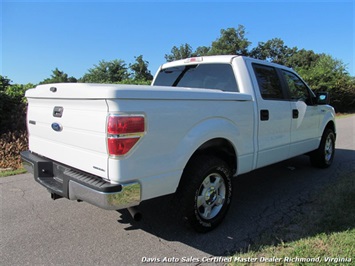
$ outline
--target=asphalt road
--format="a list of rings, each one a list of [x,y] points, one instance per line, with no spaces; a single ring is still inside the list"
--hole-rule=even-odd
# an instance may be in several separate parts
[[[198,234],[180,224],[175,217],[175,211],[167,196],[140,204],[144,220],[135,223],[127,211],[106,211],[85,203],[79,203],[63,199],[52,201],[46,190],[36,183],[30,174],[0,178],[1,196],[1,214],[0,265],[138,265],[149,259],[177,261],[182,265],[220,265],[224,263],[211,262],[207,260],[218,260],[219,256],[226,256],[246,248],[251,244],[265,239],[267,245],[271,235],[280,239],[285,237],[277,228],[295,226],[291,222],[294,216],[304,212],[311,196],[326,184],[336,182],[338,175],[355,171],[355,116],[337,119],[338,132],[335,159],[331,168],[323,170],[310,167],[308,156],[300,156],[253,172],[236,178],[233,183],[235,191],[231,208],[223,224],[215,230],[207,234]]]

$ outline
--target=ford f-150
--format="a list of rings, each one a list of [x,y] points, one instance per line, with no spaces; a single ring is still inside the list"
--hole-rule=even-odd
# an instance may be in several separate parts
[[[223,220],[229,208],[233,191],[231,177],[302,154],[309,154],[312,165],[323,168],[330,166],[334,157],[336,133],[334,109],[330,105],[327,93],[314,93],[294,70],[283,66],[245,57],[232,55],[196,57],[163,64],[157,72],[151,86],[134,85],[65,83],[41,85],[27,91],[28,106],[27,121],[29,140],[29,150],[21,153],[22,159],[27,169],[34,174],[35,180],[48,189],[54,199],[63,197],[72,200],[84,201],[105,209],[114,210],[134,207],[147,200],[164,195],[176,193],[182,215],[196,231],[205,232],[213,229]]]

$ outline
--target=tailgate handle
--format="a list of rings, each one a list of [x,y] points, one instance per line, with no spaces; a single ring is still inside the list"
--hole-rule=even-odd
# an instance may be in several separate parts
[[[59,106],[55,106],[53,110],[53,116],[56,117],[62,117],[64,108]]]

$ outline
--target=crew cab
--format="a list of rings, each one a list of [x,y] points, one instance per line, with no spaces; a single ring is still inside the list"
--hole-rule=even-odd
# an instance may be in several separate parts
[[[222,222],[229,208],[233,192],[232,177],[302,154],[309,154],[312,165],[323,168],[330,167],[334,157],[336,133],[334,109],[328,105],[329,99],[326,93],[315,94],[295,71],[287,67],[242,56],[226,55],[197,57],[165,63],[158,69],[151,86],[134,85],[65,83],[41,85],[27,91],[28,107],[27,120],[29,139],[29,150],[21,153],[24,164],[38,182],[48,190],[54,199],[63,197],[72,200],[84,201],[107,210],[115,210],[127,208],[131,211],[142,202],[153,198],[174,193],[179,203],[181,214],[196,231],[203,232],[210,231]]]

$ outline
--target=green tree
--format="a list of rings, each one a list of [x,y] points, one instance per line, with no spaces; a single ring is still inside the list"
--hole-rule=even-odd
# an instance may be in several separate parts
[[[248,48],[251,43],[248,40],[245,35],[246,35],[245,27],[243,25],[239,25],[237,29],[233,28],[223,29],[220,30],[221,35],[216,41],[212,42],[212,46],[209,52],[209,55],[226,55],[230,54],[235,55],[233,54],[240,55],[248,55]]]
[[[316,90],[325,89],[332,90],[340,87],[345,85],[349,83],[351,79],[347,71],[346,72],[346,67],[342,61],[335,59],[332,56],[324,54],[320,54],[318,60],[313,64],[309,67],[295,67],[296,71]]]
[[[67,74],[62,71],[61,71],[57,68],[54,70],[52,70],[52,74],[51,77],[46,79],[39,83],[41,84],[58,83],[62,83],[75,82],[73,83],[77,82],[77,79],[73,77],[68,77],[68,74]]]
[[[188,44],[186,43],[181,45],[178,47],[174,46],[171,50],[171,53],[169,54],[165,54],[165,58],[167,62],[188,58],[193,56],[193,54],[191,46]]]
[[[1,76],[0,104],[0,135],[7,132],[23,131],[27,128],[25,123],[26,119],[26,100],[24,97],[26,90],[35,86],[29,83],[25,85],[19,84],[11,84],[9,79],[5,78]]]
[[[299,68],[308,69],[313,66],[318,60],[321,56],[321,54],[317,54],[312,50],[308,50],[302,49],[294,52],[286,61],[287,61],[285,65],[286,65],[293,68]]]
[[[4,76],[0,75],[0,83],[1,81],[0,88],[0,92],[3,91],[5,91],[8,86],[10,86],[11,80]]]
[[[297,49],[296,47],[292,48],[290,48],[284,44],[284,41],[279,38],[274,38],[265,42],[259,42],[257,47],[253,48],[250,52],[249,56],[259,59],[284,65],[289,65],[289,58],[293,56]]]
[[[338,60],[329,55],[323,54],[318,54],[318,59],[308,67],[303,66],[299,67],[295,67],[295,69],[311,87],[315,91],[324,91],[329,93],[331,97],[331,104],[335,107],[336,111],[344,112],[345,111],[355,110],[355,81],[349,74],[346,69],[346,65],[340,60]]]
[[[209,55],[211,48],[212,47],[203,46],[199,46],[195,51],[193,54],[193,56],[204,56]]]
[[[80,79],[80,81],[90,83],[119,83],[120,81],[128,79],[129,75],[125,62],[122,60],[114,59],[116,60],[109,61],[101,60],[98,65],[94,65],[94,68],[89,69],[87,73]]]
[[[165,54],[165,59],[169,62],[177,60],[196,56],[217,55],[226,55],[231,54],[244,55],[248,55],[248,48],[251,43],[248,40],[245,35],[246,35],[245,27],[243,25],[239,25],[237,29],[233,28],[221,29],[220,33],[221,33],[220,37],[213,42],[212,41],[211,47],[207,46],[199,46],[193,53],[192,47],[186,43],[179,46],[181,47],[173,46],[170,54]]]
[[[133,72],[133,80],[136,81],[150,81],[154,78],[153,77],[151,73],[148,69],[149,62],[144,60],[142,55],[135,57],[136,62],[132,64],[129,65],[129,67]]]

